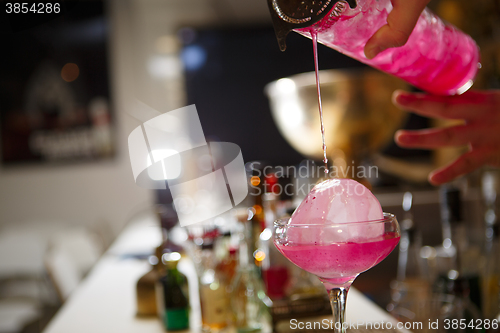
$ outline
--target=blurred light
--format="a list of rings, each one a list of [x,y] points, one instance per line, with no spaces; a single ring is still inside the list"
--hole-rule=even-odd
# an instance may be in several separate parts
[[[285,123],[285,126],[292,129],[298,126],[303,122],[304,118],[296,92],[297,88],[295,82],[288,78],[282,78],[277,81],[275,86],[277,91],[277,95],[287,96],[283,100],[283,105],[279,108],[281,112],[286,112],[286,116],[282,118]]]
[[[148,261],[151,265],[156,265],[160,262],[159,261],[157,257],[152,255],[153,256],[149,256]]]
[[[260,239],[263,241],[268,241],[272,236],[272,232],[269,228],[265,228],[260,235]]]
[[[447,238],[443,240],[443,246],[445,249],[449,249],[451,247],[452,243],[451,239]]]
[[[258,186],[260,183],[261,182],[259,177],[257,176],[252,176],[250,182],[252,186]]]
[[[428,246],[423,246],[420,251],[420,254],[421,258],[427,259],[431,259],[436,257],[437,252],[434,247]]]
[[[256,250],[253,254],[254,258],[258,261],[260,262],[264,260],[266,256],[264,252],[261,250]]]
[[[257,215],[261,214],[263,210],[262,207],[263,206],[258,205],[254,205],[253,207],[255,211],[255,215]]]
[[[205,64],[207,57],[206,51],[201,46],[197,45],[192,45],[185,48],[181,53],[181,58],[185,67],[187,71],[192,71],[196,70],[200,68]]]
[[[163,254],[162,259],[163,262],[176,261],[180,260],[181,258],[181,254],[177,252],[170,252],[172,253],[167,253]]]
[[[494,230],[492,228],[488,228],[486,231],[486,235],[487,239],[491,239],[494,235]]]
[[[220,285],[219,282],[214,282],[210,284],[210,289],[212,290],[216,290],[218,289]]]
[[[282,93],[294,93],[296,90],[296,85],[294,81],[290,79],[286,78],[281,78],[283,79],[279,79],[276,83],[276,89]]]
[[[174,240],[178,243],[181,243],[188,240],[188,234],[185,228],[179,227],[174,227],[174,228],[170,230],[169,235],[170,239]]]
[[[283,120],[286,124],[286,126],[290,128],[294,128],[302,124],[303,120],[303,114],[299,104],[296,98],[287,101],[282,104],[281,109],[287,112],[287,116],[283,118]]]
[[[455,270],[450,270],[448,273],[448,278],[451,280],[456,280],[459,276],[459,272]]]
[[[493,209],[489,209],[485,214],[485,219],[488,225],[493,225],[497,219],[495,211]]]
[[[251,220],[256,213],[256,211],[254,207],[252,207],[248,209],[248,213],[247,220]]]
[[[214,223],[215,225],[221,227],[219,226],[224,226],[225,224],[225,219],[221,217],[217,217],[214,219]]]
[[[195,204],[192,198],[186,195],[181,195],[174,199],[174,204],[176,208],[177,211],[182,213],[183,214],[189,214],[193,212],[195,207],[194,208]]]
[[[79,75],[79,68],[76,64],[72,63],[68,63],[63,66],[63,67],[61,71],[61,76],[63,80],[67,82],[71,82],[77,79]]]
[[[151,76],[155,78],[163,79],[167,79],[178,78],[182,73],[182,64],[178,58],[174,55],[161,55],[163,56],[156,55],[151,58],[148,63],[148,70]]]
[[[457,94],[459,94],[459,95],[464,93],[465,92],[472,86],[474,82],[471,80],[468,81],[461,87],[457,90]]]
[[[209,269],[204,272],[200,279],[200,282],[206,285],[208,285],[212,284],[215,280],[215,272],[213,269]]]

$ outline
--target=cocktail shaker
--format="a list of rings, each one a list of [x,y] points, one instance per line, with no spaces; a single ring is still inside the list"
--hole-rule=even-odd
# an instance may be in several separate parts
[[[294,31],[308,37],[316,34],[318,42],[380,70],[403,79],[418,88],[433,94],[442,95],[450,95],[461,94],[471,87],[478,70],[481,66],[479,60],[479,49],[474,40],[469,36],[450,24],[444,22],[427,8],[421,13],[415,28],[404,46],[385,50],[372,59],[367,59],[364,54],[364,46],[371,36],[381,27],[387,23],[387,17],[393,7],[390,0],[268,0],[269,7],[280,49],[284,51],[286,47],[285,39],[288,33]]]

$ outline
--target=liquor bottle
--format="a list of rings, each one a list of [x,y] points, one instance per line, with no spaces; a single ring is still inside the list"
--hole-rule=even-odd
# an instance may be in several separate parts
[[[252,200],[252,208],[248,212],[248,217],[239,218],[240,222],[245,221],[251,221],[251,233],[248,238],[249,244],[253,254],[258,248],[258,240],[261,233],[265,227],[265,214],[263,204],[263,197],[266,192],[266,186],[264,172],[261,170],[262,166],[258,163],[258,168],[252,170],[252,175],[250,179],[250,196]]]
[[[205,330],[210,331],[216,331],[226,327],[228,325],[229,309],[229,301],[226,281],[224,276],[218,268],[215,256],[213,243],[202,244],[202,250],[201,257],[203,270],[199,278],[200,301],[202,318],[202,324]]]
[[[259,249],[264,254],[262,257],[262,275],[267,294],[272,300],[284,298],[286,295],[286,290],[288,286],[289,276],[288,262],[284,256],[277,250],[272,241],[272,233],[274,221],[279,218],[277,210],[278,204],[278,196],[271,192],[266,192],[263,197],[263,203],[266,226],[259,237]]]
[[[405,213],[401,223],[401,239],[399,245],[399,253],[397,277],[398,281],[404,281],[408,282],[415,281],[421,281],[423,277],[422,274],[422,267],[420,255],[420,250],[422,246],[421,234],[415,225],[412,212],[411,212],[413,197],[410,192],[406,192],[403,197],[403,201],[402,206]]]
[[[189,295],[187,278],[177,270],[177,264],[181,258],[181,254],[177,252],[164,253],[161,260],[165,267],[165,274],[159,280],[157,284],[157,299],[159,304],[158,309],[159,311],[158,315],[163,322],[164,326],[167,331],[183,330],[189,328]]]
[[[161,262],[161,259],[164,252],[179,252],[183,249],[172,241],[168,236],[170,230],[177,224],[178,220],[177,215],[171,204],[157,204],[155,207],[155,211],[161,226],[160,230],[162,235],[162,244],[156,248],[155,253],[149,257],[149,262],[152,266],[151,270],[139,279],[136,286],[137,316],[156,316],[158,313],[155,287],[159,279],[164,273],[164,266]]]
[[[441,213],[443,232],[443,245],[438,249],[437,264],[441,271],[437,282],[435,286],[437,291],[455,296],[463,300],[468,309],[472,317],[480,317],[480,311],[482,306],[480,282],[480,264],[482,260],[480,251],[469,242],[467,226],[462,216],[462,202],[460,189],[451,185],[441,187]]]
[[[223,257],[221,261],[217,265],[217,271],[222,275],[225,282],[227,286],[230,286],[232,282],[236,272],[237,266],[237,249],[229,246],[227,256]]]
[[[500,240],[497,233],[491,245],[490,250],[487,255],[483,285],[484,289],[483,296],[484,296],[483,309],[484,318],[492,320],[495,319],[500,319]]]
[[[401,237],[399,245],[399,253],[397,271],[397,279],[391,282],[391,293],[392,301],[387,307],[391,314],[401,321],[418,320],[425,320],[429,314],[425,312],[422,306],[428,300],[430,295],[429,284],[427,278],[423,272],[423,265],[420,253],[422,246],[421,235],[414,222],[412,211],[413,197],[410,192],[406,192],[403,197],[402,207],[405,212],[400,224],[401,230]],[[416,317],[409,318],[408,314],[411,314]]]
[[[270,317],[268,307],[272,307],[272,302],[267,296],[253,260],[253,254],[251,242],[252,228],[250,221],[244,223],[244,231],[241,243],[240,242],[238,268],[230,289],[231,291],[231,309],[233,313],[233,324],[238,333],[259,332],[270,325]]]
[[[148,261],[152,265],[152,269],[145,274],[137,281],[136,290],[137,316],[149,317],[153,317],[158,315],[156,292],[156,285],[159,279],[164,273],[164,266],[160,263],[160,259],[163,253],[163,246],[156,247],[155,255],[150,256]]]
[[[486,258],[485,268],[483,278],[483,310],[484,318],[490,320],[499,319],[500,315],[500,226],[498,220],[496,207],[498,194],[497,191],[499,185],[497,172],[493,171],[486,171],[483,176],[482,181],[482,189],[485,206],[485,210],[486,242],[485,244]]]

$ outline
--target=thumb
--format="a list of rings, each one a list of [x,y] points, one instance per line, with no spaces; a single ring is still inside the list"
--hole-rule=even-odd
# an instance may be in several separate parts
[[[401,46],[405,44],[414,28],[420,15],[429,1],[430,0],[392,0],[393,9],[389,14],[387,18],[387,24],[383,26],[369,39],[364,48],[365,56],[369,59],[371,59],[384,50],[388,48]]]

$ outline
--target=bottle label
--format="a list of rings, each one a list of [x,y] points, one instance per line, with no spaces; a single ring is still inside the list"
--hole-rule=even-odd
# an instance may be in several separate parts
[[[166,309],[164,317],[164,323],[167,330],[181,330],[189,328],[189,308],[174,308],[172,309]]]
[[[210,325],[218,325],[225,326],[228,316],[228,300],[226,292],[223,283],[214,290],[210,288],[210,285],[205,285],[201,286],[200,291],[201,301],[202,315],[202,319],[205,324]]]

